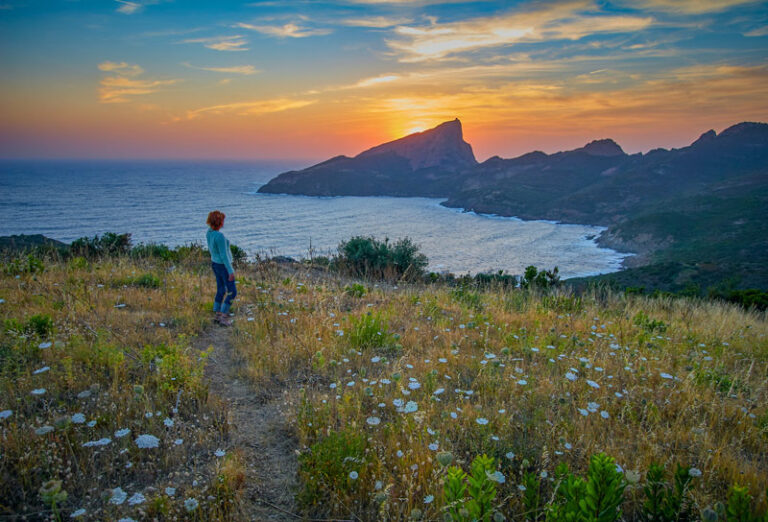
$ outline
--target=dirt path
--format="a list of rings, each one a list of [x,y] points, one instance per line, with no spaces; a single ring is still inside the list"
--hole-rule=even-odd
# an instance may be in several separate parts
[[[294,500],[297,464],[296,453],[297,443],[284,415],[289,390],[264,391],[256,389],[238,373],[245,362],[237,356],[229,339],[230,328],[214,327],[200,336],[195,346],[202,351],[213,345],[213,350],[206,368],[206,376],[210,383],[210,392],[228,403],[231,445],[243,451],[246,467],[246,483],[244,516],[246,520],[267,521],[302,520],[297,515]]]

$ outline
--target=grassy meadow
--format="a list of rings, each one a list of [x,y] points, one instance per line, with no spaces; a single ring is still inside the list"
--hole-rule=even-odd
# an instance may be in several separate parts
[[[576,297],[563,290],[391,283],[357,280],[310,266],[261,263],[241,268],[231,341],[244,363],[242,370],[256,388],[289,392],[288,412],[300,454],[298,505],[304,516],[356,520],[764,520],[768,482],[768,323],[764,315],[717,302],[618,295],[597,291]],[[209,361],[194,340],[211,326],[210,308],[215,283],[202,253],[180,259],[113,257],[56,261],[6,263],[0,279],[0,516],[26,515],[30,519],[67,519],[82,511],[80,520],[240,520],[243,449],[228,446],[227,410],[221,399],[208,394],[203,368]],[[596,489],[606,509],[590,518],[578,504]],[[590,463],[601,452],[613,459]]]
[[[622,508],[626,520],[641,517],[646,473],[653,462],[666,466],[669,482],[677,464],[689,468],[688,498],[695,514],[723,511],[730,485],[743,485],[755,496],[753,508],[764,513],[768,470],[768,325],[763,317],[720,303],[593,294],[582,298],[511,289],[479,290],[457,287],[406,287],[353,284],[276,274],[243,289],[241,300],[253,309],[254,321],[238,321],[235,331],[237,349],[249,360],[248,371],[258,386],[292,386],[302,382],[302,395],[296,406],[296,429],[302,445],[300,501],[310,512],[353,519],[442,519],[446,511],[444,462],[458,463],[466,472],[475,456],[486,454],[494,459],[495,509],[511,520],[542,519],[556,487],[558,463],[583,474],[591,456],[602,451],[613,458],[628,478]],[[527,497],[535,487],[539,509]]]
[[[237,482],[242,475],[237,453],[223,450],[228,427],[224,407],[208,394],[203,372],[206,352],[192,348],[193,339],[210,323],[211,282],[198,266],[175,266],[165,262],[115,258],[92,262],[81,257],[58,263],[6,263],[0,279],[0,463],[0,518],[41,520],[56,519],[100,520],[141,519],[195,520],[230,519],[237,506]]]

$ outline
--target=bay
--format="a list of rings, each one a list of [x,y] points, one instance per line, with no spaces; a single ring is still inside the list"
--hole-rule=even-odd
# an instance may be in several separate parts
[[[513,274],[522,273],[528,264],[547,269],[558,266],[564,278],[617,271],[625,255],[596,246],[594,239],[603,229],[598,227],[485,216],[442,207],[439,199],[419,198],[363,197],[318,198],[302,196],[257,194],[258,187],[283,170],[307,166],[283,162],[93,161],[4,161],[0,163],[0,210],[5,218],[0,224],[0,235],[39,233],[65,242],[106,232],[131,233],[134,243],[160,242],[173,246],[204,241],[206,213],[217,208],[228,215],[223,232],[249,254],[282,255],[298,258],[333,254],[340,241],[359,235],[394,240],[409,236],[430,259],[430,269],[460,274],[503,270]]]

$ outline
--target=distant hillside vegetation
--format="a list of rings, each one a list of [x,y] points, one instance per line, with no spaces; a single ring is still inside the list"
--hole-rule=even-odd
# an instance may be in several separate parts
[[[631,270],[604,278],[619,284],[644,285],[653,289],[676,290],[693,285],[704,287],[725,282],[737,288],[768,287],[768,236],[766,229],[768,202],[768,124],[743,122],[719,133],[710,130],[689,146],[679,149],[657,149],[645,154],[627,154],[611,139],[596,140],[576,150],[550,154],[536,151],[511,159],[495,157],[477,165],[469,145],[463,139],[460,122],[456,119],[430,130],[373,148],[353,158],[341,156],[301,171],[282,173],[261,188],[261,192],[331,196],[340,195],[426,196],[447,198],[443,205],[480,213],[606,226],[607,230],[598,240],[603,246],[639,254],[627,260],[628,268],[664,264],[651,270],[658,276],[646,280],[647,270]]]

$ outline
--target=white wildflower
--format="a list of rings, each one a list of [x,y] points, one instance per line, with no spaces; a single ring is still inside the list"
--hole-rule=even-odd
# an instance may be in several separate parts
[[[123,504],[127,498],[127,493],[123,491],[120,487],[116,487],[118,488],[113,489],[111,498],[109,499],[109,503],[117,505]]]
[[[480,417],[476,419],[476,423],[480,425],[486,425],[489,423],[488,419]]]
[[[370,426],[375,426],[380,424],[381,420],[379,417],[371,416],[366,419],[367,424],[372,425]]]
[[[487,478],[491,480],[500,484],[501,484],[505,483],[506,479],[504,475],[499,471],[496,471],[492,473],[485,471]]]
[[[199,502],[194,498],[187,498],[184,502],[184,506],[187,512],[191,512],[197,509]]]
[[[131,496],[128,500],[128,504],[131,505],[138,505],[143,503],[146,499],[143,494],[139,493],[135,493],[135,494]]]
[[[114,436],[117,438],[121,438],[126,436],[130,434],[131,430],[127,428],[123,428],[116,431],[115,430]]]
[[[135,441],[139,448],[157,448],[159,445],[159,439],[152,435],[146,434],[142,434],[137,437]]]

